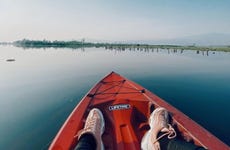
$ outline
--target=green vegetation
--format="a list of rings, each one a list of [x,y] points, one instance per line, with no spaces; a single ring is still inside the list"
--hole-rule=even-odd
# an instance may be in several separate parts
[[[219,51],[230,52],[230,46],[206,46],[208,47],[202,46],[194,46],[196,45],[190,46],[168,45],[158,45],[138,44],[126,44],[106,43],[95,43],[85,42],[84,40],[80,41],[50,41],[44,40],[40,41],[30,40],[23,39],[23,40],[13,42],[13,45],[18,47],[29,48],[48,48],[52,47],[57,48],[70,48],[75,49],[85,47],[103,47],[107,49],[117,49],[121,50],[130,49],[138,49],[142,50],[142,49],[146,50],[151,49],[172,49],[176,51],[177,50],[187,50],[206,51]]]
[[[82,41],[53,41],[41,40],[43,41],[38,40],[34,41],[36,40],[28,40],[24,39],[22,40],[13,42],[13,45],[18,47],[29,48],[48,48],[52,47],[59,48],[79,48],[84,46],[85,47],[94,47],[93,43],[85,43]]]

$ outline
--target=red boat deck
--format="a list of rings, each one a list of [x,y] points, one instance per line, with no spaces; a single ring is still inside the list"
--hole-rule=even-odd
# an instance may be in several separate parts
[[[85,120],[89,112],[93,108],[99,108],[102,112],[105,119],[105,131],[102,137],[105,149],[117,149],[122,150],[133,149],[140,149],[140,142],[144,134],[149,128],[148,123],[148,119],[152,111],[157,107],[164,107],[171,113],[172,124],[176,130],[180,138],[182,138],[195,144],[211,150],[229,150],[229,147],[222,142],[217,138],[199,125],[181,112],[163,100],[139,85],[113,72],[112,72],[92,88],[86,96],[82,100],[73,111],[68,118],[53,141],[49,149],[55,150],[68,149],[73,149],[77,143],[77,139],[76,136],[79,130],[83,128]]]

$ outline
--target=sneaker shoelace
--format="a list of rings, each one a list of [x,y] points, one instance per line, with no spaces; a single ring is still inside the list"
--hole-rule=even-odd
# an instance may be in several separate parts
[[[153,141],[153,145],[154,144],[164,137],[164,136],[169,135],[167,137],[169,138],[167,139],[172,139],[176,137],[176,135],[177,135],[175,130],[169,123],[168,126],[167,131],[155,140]]]

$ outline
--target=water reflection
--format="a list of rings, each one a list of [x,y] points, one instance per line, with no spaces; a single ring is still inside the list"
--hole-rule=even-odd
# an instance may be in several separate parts
[[[71,111],[89,89],[108,72],[115,71],[140,84],[161,97],[200,123],[206,128],[219,137],[226,143],[230,143],[228,136],[228,126],[230,122],[228,115],[229,99],[230,95],[229,90],[230,70],[226,69],[230,66],[230,53],[206,51],[182,50],[174,48],[172,49],[166,49],[146,47],[110,48],[91,48],[69,49],[63,48],[23,49],[15,47],[0,47],[0,115],[0,149],[39,149],[51,141]],[[16,62],[12,63],[4,61],[9,58],[15,58]],[[17,141],[12,144],[12,141]]]

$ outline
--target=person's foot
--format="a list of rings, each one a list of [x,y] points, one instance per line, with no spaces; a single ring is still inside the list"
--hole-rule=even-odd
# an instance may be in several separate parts
[[[159,107],[155,109],[151,114],[149,120],[150,129],[151,129],[155,132],[153,133],[158,133],[162,130],[166,130],[168,128],[168,124],[169,118],[168,112],[165,108],[161,107]]]
[[[84,128],[82,129],[78,135],[78,139],[80,139],[81,136],[85,134],[91,134],[95,138],[97,146],[97,150],[105,149],[104,148],[103,143],[101,137],[104,132],[105,128],[105,124],[104,119],[102,112],[98,109],[97,108],[93,108],[89,113],[86,120]]]
[[[164,132],[167,134],[163,134],[163,136],[162,137],[166,135],[170,135],[173,132],[174,135],[176,135],[174,130],[168,122],[169,122],[169,116],[168,112],[165,108],[159,107],[160,108],[156,108],[151,114],[149,120],[150,129],[144,136],[141,143],[141,148],[144,150],[160,150],[160,146],[159,141],[158,143],[159,138],[157,138],[158,133],[160,132]],[[172,138],[169,136],[168,136],[168,137]]]

